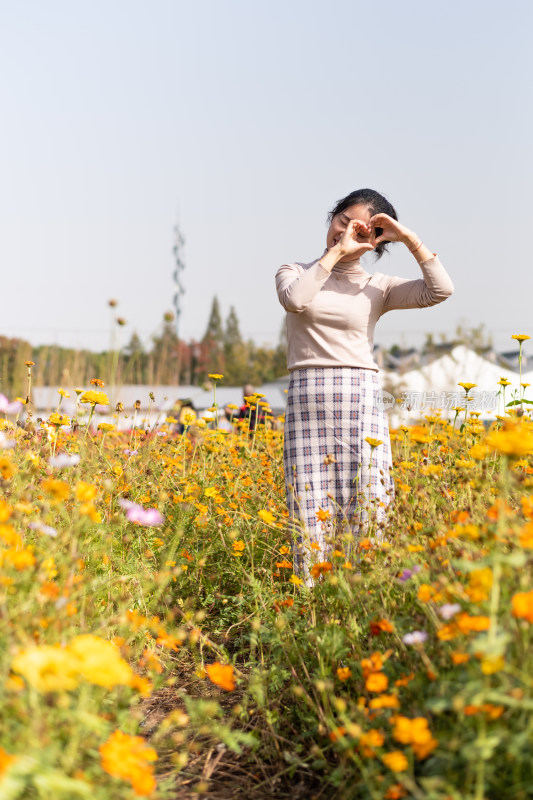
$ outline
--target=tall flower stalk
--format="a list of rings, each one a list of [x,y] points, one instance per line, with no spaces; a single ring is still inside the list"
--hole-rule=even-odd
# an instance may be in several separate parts
[[[215,417],[215,426],[218,430],[218,406],[216,400],[216,390],[217,382],[225,377],[221,374],[215,373],[213,374],[209,374],[209,379],[213,381],[213,395],[214,399],[213,402],[213,406]]]
[[[523,342],[531,338],[530,335],[520,334],[518,335],[512,335],[511,338],[517,340],[519,343],[519,355],[518,359],[519,367],[519,375],[520,385],[522,385],[522,350]],[[521,409],[522,405],[523,397],[521,397]]]

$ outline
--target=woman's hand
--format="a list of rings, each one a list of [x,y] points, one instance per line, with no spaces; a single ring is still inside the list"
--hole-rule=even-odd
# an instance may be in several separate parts
[[[361,220],[351,220],[347,225],[345,230],[337,244],[338,250],[342,258],[349,256],[355,260],[374,249],[375,244],[370,241],[372,233],[372,229],[370,225]]]
[[[414,232],[402,225],[387,214],[381,213],[373,216],[370,220],[370,225],[372,229],[373,239],[372,239],[374,247],[383,242],[394,242],[399,241],[403,243],[410,249],[420,240]]]

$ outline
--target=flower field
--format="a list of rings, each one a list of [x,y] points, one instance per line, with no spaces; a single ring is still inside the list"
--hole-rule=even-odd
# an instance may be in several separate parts
[[[252,433],[244,421],[229,435],[198,421],[179,436],[169,419],[155,430],[88,426],[96,404],[105,402],[105,387],[84,390],[77,399],[89,409],[80,425],[57,411],[41,424],[16,425],[17,406],[6,403],[0,425],[0,696],[0,796],[3,800],[60,799],[123,800],[136,798],[257,797],[472,800],[533,797],[533,583],[533,429],[527,400],[512,405],[488,427],[467,410],[471,384],[464,384],[465,406],[451,423],[436,414],[392,432],[396,500],[384,533],[372,521],[365,536],[354,543],[346,533],[334,544],[329,561],[314,561],[310,588],[293,572],[282,468],[282,427],[267,423]],[[316,510],[326,526],[329,512]]]

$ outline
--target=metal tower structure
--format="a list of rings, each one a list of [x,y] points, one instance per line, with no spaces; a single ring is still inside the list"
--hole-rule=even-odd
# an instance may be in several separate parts
[[[175,235],[174,242],[173,251],[175,266],[173,273],[173,279],[176,286],[176,290],[173,297],[173,301],[175,312],[176,333],[179,340],[179,324],[181,312],[181,299],[185,292],[185,289],[182,284],[180,274],[185,268],[185,263],[183,257],[183,251],[185,243],[185,239],[181,232],[178,223],[173,230]]]

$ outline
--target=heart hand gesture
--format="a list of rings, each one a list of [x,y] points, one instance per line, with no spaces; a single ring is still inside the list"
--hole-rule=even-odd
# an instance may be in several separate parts
[[[418,238],[413,232],[385,213],[380,213],[373,216],[370,220],[370,224],[374,236],[373,241],[374,247],[383,242],[394,242],[399,241],[404,243],[407,247]]]
[[[354,259],[358,259],[367,252],[373,251],[375,244],[370,241],[372,233],[372,229],[370,225],[361,220],[350,220],[338,242],[338,246],[343,258],[349,257]]]

